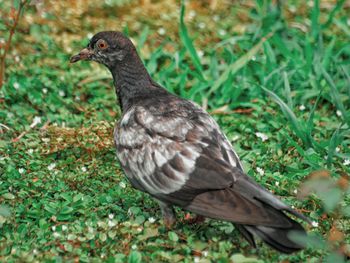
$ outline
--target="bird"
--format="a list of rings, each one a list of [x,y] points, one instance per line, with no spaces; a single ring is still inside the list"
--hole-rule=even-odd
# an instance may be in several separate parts
[[[148,194],[158,202],[162,215],[164,224],[170,229],[176,221],[174,206],[203,217],[232,222],[251,246],[256,247],[255,237],[259,238],[275,250],[287,254],[302,250],[304,246],[290,239],[290,232],[295,232],[302,237],[306,237],[307,233],[302,225],[290,216],[293,216],[310,223],[308,218],[284,203],[270,192],[261,186],[245,173],[241,162],[230,142],[217,123],[208,113],[195,103],[170,92],[152,79],[138,54],[132,41],[122,33],[117,31],[103,31],[94,35],[89,42],[88,46],[69,59],[71,63],[84,60],[97,62],[107,67],[111,73],[122,114],[114,129],[114,138],[117,157],[126,176],[133,187]]]

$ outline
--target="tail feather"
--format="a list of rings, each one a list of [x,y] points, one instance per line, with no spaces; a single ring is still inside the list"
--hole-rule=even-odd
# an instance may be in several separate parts
[[[296,243],[290,239],[289,234],[291,232],[297,232],[301,235],[306,235],[304,228],[300,224],[293,220],[289,219],[293,226],[289,228],[278,228],[262,226],[246,225],[239,225],[238,229],[248,241],[250,243],[252,243],[251,239],[254,241],[253,235],[260,237],[264,242],[273,248],[283,253],[289,254],[300,250],[304,248],[301,244]],[[248,232],[250,236],[245,233]]]

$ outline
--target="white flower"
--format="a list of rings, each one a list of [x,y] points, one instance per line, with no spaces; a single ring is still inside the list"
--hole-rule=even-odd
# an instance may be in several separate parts
[[[252,56],[251,60],[254,61],[256,61],[256,56]]]
[[[299,110],[301,111],[304,111],[306,108],[303,104],[299,106]]]
[[[268,140],[268,136],[265,134],[260,132],[256,132],[255,135],[259,138],[264,142],[264,141]]]
[[[336,152],[340,152],[340,148],[338,147],[336,147],[335,150]]]
[[[30,128],[33,128],[40,123],[41,123],[41,117],[37,116],[35,116],[33,120],[31,126],[30,124]]]
[[[126,184],[124,182],[120,182],[119,185],[121,188],[126,188]]]
[[[63,97],[67,94],[62,90],[61,90],[57,93],[62,97]]]
[[[239,135],[236,135],[231,139],[233,143],[234,142],[236,141],[241,137]]]
[[[151,223],[153,223],[157,220],[153,217],[151,217],[147,220]]]
[[[36,254],[34,255],[38,254],[38,250],[36,249],[34,249],[33,252],[33,254]]]
[[[191,19],[195,17],[196,16],[196,12],[193,10],[191,10],[188,14],[189,18]]]
[[[103,253],[101,253],[100,257],[103,258],[105,258],[106,255]]]
[[[206,25],[204,22],[200,22],[199,24],[198,22],[198,26],[200,29],[204,29]]]
[[[20,84],[17,82],[16,81],[13,85],[14,89],[18,90],[20,88]]]
[[[197,53],[200,58],[202,58],[204,54],[205,53],[201,50],[200,49]]]
[[[347,166],[350,165],[350,159],[345,159],[343,163],[343,165]]]
[[[86,170],[88,169],[84,166],[80,169],[84,172],[88,171]]]
[[[194,257],[194,262],[197,263],[201,260],[200,259],[199,257]]]
[[[275,183],[276,186],[279,186],[279,182],[277,180]]]
[[[56,239],[57,238],[61,235],[57,232],[54,232],[53,235]]]
[[[75,98],[76,101],[80,101],[80,96],[76,95]]]
[[[20,57],[19,56],[15,56],[15,61],[18,62],[20,61]]]
[[[292,192],[295,194],[299,193],[298,192],[298,190],[296,189]]]
[[[336,115],[340,117],[341,115],[342,117],[342,112],[339,110],[337,110],[336,113]]]
[[[295,5],[291,5],[289,8],[290,12],[294,13],[298,10],[297,9]]]
[[[312,226],[314,227],[318,227],[319,225],[319,223],[315,221],[312,221]]]
[[[52,231],[56,231],[56,226],[53,226],[51,227]]]
[[[227,30],[221,29],[218,31],[219,35],[224,36],[228,33],[225,31]]]
[[[19,168],[18,171],[21,175],[22,174],[25,172],[25,169],[23,168]]]
[[[90,225],[88,228],[88,232],[91,233],[95,232],[94,231],[94,230]]]
[[[216,23],[220,18],[218,15],[214,15],[213,18],[213,19]]]
[[[33,149],[29,149],[28,152],[29,154],[33,154],[34,150]]]
[[[47,88],[43,88],[42,91],[44,94],[47,94],[48,90]]]
[[[110,214],[108,215],[109,219],[113,219],[114,218],[114,214]]]
[[[46,143],[50,142],[50,138],[42,138],[42,141]]]
[[[56,164],[54,163],[50,163],[52,164],[48,165],[48,167],[47,167],[49,171],[53,170],[56,166]]]
[[[208,251],[203,251],[202,253],[204,257],[207,257],[208,255]]]
[[[62,231],[66,231],[67,230],[67,226],[66,225],[62,225]]]
[[[90,39],[93,37],[93,33],[89,32],[87,35],[87,38]]]
[[[137,229],[138,232],[142,232],[143,229],[140,227],[138,228]]]
[[[137,248],[137,245],[135,244],[134,244],[130,247],[134,250],[138,249]]]
[[[165,35],[166,31],[162,26],[161,28],[159,28],[157,32],[158,32],[159,35]]]
[[[110,220],[108,222],[108,226],[110,227],[114,227],[116,224],[114,221]]]
[[[295,206],[293,205],[290,207],[293,209],[295,209]]]
[[[262,168],[258,167],[257,166],[256,170],[262,177],[264,174],[264,170]]]

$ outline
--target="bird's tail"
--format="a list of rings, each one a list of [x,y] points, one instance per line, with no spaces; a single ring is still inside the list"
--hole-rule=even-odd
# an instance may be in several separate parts
[[[273,248],[283,253],[289,254],[300,250],[304,248],[302,245],[295,242],[289,237],[292,232],[298,233],[298,235],[305,236],[307,235],[303,227],[297,222],[289,218],[288,219],[293,226],[286,228],[280,228],[263,226],[251,225],[244,225],[236,224],[237,228],[248,241],[251,245],[255,247],[254,236],[258,236],[266,243]]]

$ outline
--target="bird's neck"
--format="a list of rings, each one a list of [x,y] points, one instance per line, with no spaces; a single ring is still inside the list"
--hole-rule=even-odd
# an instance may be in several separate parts
[[[130,54],[122,61],[116,63],[110,70],[113,76],[115,86],[120,106],[123,111],[127,110],[133,104],[135,99],[148,93],[150,88],[152,87],[152,80],[141,60],[135,51]]]

